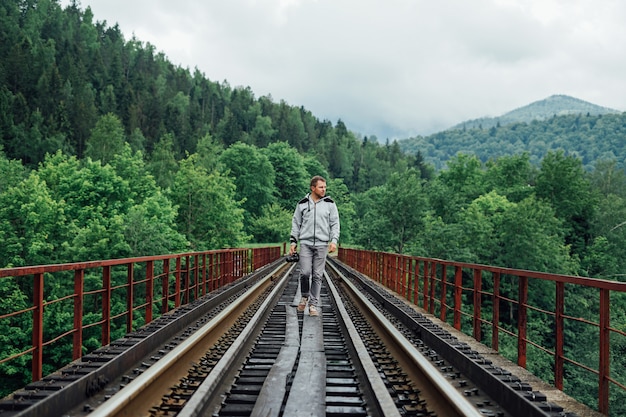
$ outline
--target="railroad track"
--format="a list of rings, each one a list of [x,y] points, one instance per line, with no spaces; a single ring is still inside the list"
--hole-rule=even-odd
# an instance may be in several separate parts
[[[297,415],[328,416],[562,416],[556,406],[547,412],[534,403],[525,408],[516,405],[512,413],[489,397],[486,390],[463,376],[473,370],[448,351],[454,350],[472,362],[481,362],[466,347],[438,331],[413,310],[409,311],[388,294],[382,294],[373,286],[369,286],[352,271],[333,261],[329,262],[321,298],[322,312],[318,318],[295,310],[300,296],[296,266],[279,261],[235,285],[230,289],[188,312],[189,317],[172,319],[169,326],[180,320],[188,326],[166,340],[155,337],[146,356],[126,355],[137,357],[136,366],[118,364],[115,368],[126,371],[116,375],[111,371],[80,378],[87,387],[101,383],[90,392],[82,393],[83,400],[62,412],[57,404],[72,395],[70,390],[59,389],[50,406],[44,406],[45,401],[12,414],[3,414],[0,410],[0,416],[151,416],[293,416]],[[446,340],[448,360],[422,339]],[[500,372],[500,385],[515,384],[515,377]],[[524,390],[511,388],[522,400]]]

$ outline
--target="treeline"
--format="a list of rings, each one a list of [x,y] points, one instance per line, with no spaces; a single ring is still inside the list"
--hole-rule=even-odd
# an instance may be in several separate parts
[[[400,146],[403,151],[415,154],[420,153],[426,162],[432,164],[438,169],[445,167],[445,162],[459,152],[473,154],[483,162],[501,156],[528,153],[533,164],[538,165],[548,152],[563,149],[580,158],[586,170],[593,170],[595,161],[600,160],[615,160],[619,169],[626,169],[626,113],[616,114],[592,115],[586,114],[555,116],[543,121],[535,121],[528,123],[517,123],[480,128],[446,130],[429,136],[420,136],[399,141]]]
[[[319,160],[333,177],[343,178],[350,189],[360,191],[384,182],[398,159],[414,165],[416,159],[402,154],[396,143],[381,147],[375,138],[358,140],[339,119],[334,125],[329,120],[319,120],[304,108],[273,102],[271,95],[256,99],[251,89],[208,80],[198,69],[193,71],[175,66],[152,45],[143,43],[135,38],[126,41],[118,26],[96,21],[90,9],[80,10],[77,0],[63,10],[57,0],[4,1],[0,6],[0,141],[8,158],[21,160],[27,167],[36,167],[47,154],[59,151],[81,158],[94,155],[88,144],[93,137],[95,124],[106,114],[116,115],[122,123],[123,131],[133,151],[141,151],[149,162],[161,157],[164,147],[177,161],[196,151],[199,140],[207,134],[224,147],[239,142],[264,148],[272,142],[285,142],[298,151]],[[99,142],[102,137],[95,137],[91,142]]]

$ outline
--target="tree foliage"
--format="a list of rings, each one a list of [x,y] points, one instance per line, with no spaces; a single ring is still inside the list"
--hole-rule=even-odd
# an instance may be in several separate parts
[[[273,202],[277,191],[275,184],[276,175],[275,170],[267,155],[255,146],[239,142],[232,145],[221,154],[220,160],[235,184],[235,199],[241,203],[247,216],[257,216],[261,215],[263,208]]]
[[[413,154],[420,153],[426,162],[433,165],[438,169],[444,168],[448,160],[456,156],[458,152],[476,155],[482,162],[510,155],[529,154],[532,165],[538,165],[548,153],[560,149],[566,151],[579,158],[585,170],[591,170],[596,160],[618,160],[618,168],[625,169],[626,149],[623,145],[623,139],[626,134],[626,113],[592,115],[585,112],[580,114],[556,115],[545,120],[528,122],[517,122],[484,128],[478,127],[469,129],[465,128],[450,129],[427,136],[420,136],[399,140],[398,144],[403,151]]]
[[[243,232],[243,216],[244,212],[236,198],[236,187],[232,180],[216,171],[209,173],[196,165],[197,154],[194,154],[181,162],[181,168],[177,174],[171,192],[171,197],[174,203],[179,207],[177,221],[178,227],[187,236],[194,250],[203,250],[215,248],[237,247],[246,241],[246,237]]]

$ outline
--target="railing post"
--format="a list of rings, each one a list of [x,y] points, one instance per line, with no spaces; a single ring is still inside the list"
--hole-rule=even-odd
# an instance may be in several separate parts
[[[222,272],[223,268],[222,263],[222,255],[224,255],[220,252],[218,252],[214,254],[214,282],[215,284],[214,289],[218,289],[221,288],[222,284]]]
[[[436,280],[436,276],[437,262],[431,262],[431,268],[429,277],[430,283],[430,288],[429,301],[430,305],[429,308],[429,312],[434,315],[435,309],[435,298]]]
[[[390,254],[387,253],[383,254],[383,260],[382,258],[383,266],[382,271],[380,275],[380,281],[385,287],[389,288],[388,281],[389,283],[389,255]]]
[[[201,280],[202,290],[201,292],[202,296],[206,295],[208,291],[207,282],[207,277],[206,260],[207,256],[205,252],[204,254],[203,252],[201,260],[202,265],[201,272],[202,270],[201,276]]]
[[[169,311],[169,276],[170,272],[169,269],[170,259],[164,259],[163,264],[162,295],[163,300],[162,304],[162,308],[161,310],[163,314]]]
[[[392,289],[396,294],[398,291],[398,268],[399,256],[397,255],[390,255],[390,261],[391,275],[392,283],[391,281]]]
[[[599,343],[600,347],[599,358],[599,411],[603,414],[609,415],[609,400],[610,352],[610,333],[609,329],[610,323],[610,313],[609,309],[610,303],[610,291],[607,289],[600,289],[600,312],[599,323],[600,327],[599,332],[600,339]]]
[[[79,359],[82,355],[82,348],[83,340],[82,335],[84,291],[84,269],[77,269],[74,273],[74,323],[73,346],[73,351],[72,356],[73,360]]]
[[[411,260],[409,256],[404,256],[403,259],[402,283],[403,291],[403,297],[408,300],[410,295],[409,290],[410,278],[411,264]]]
[[[216,264],[217,268],[216,272],[217,288],[222,288],[225,283],[225,277],[224,279],[225,271],[225,267],[224,262],[225,254],[222,252],[218,252],[216,255]]]
[[[412,301],[417,307],[419,300],[419,275],[420,261],[416,258],[413,263],[412,271],[413,283],[413,297]]]
[[[181,302],[180,296],[181,288],[181,256],[177,256],[176,259],[175,283],[175,308],[179,307]]]
[[[43,338],[44,300],[44,273],[34,273],[33,303],[34,307],[33,312],[33,331],[32,335],[33,347],[34,348],[32,358],[32,380],[37,381],[41,380],[42,376],[43,350]]]
[[[199,295],[200,275],[200,268],[199,255],[197,254],[193,257],[194,269],[194,275],[193,273],[194,281],[194,300],[198,299]]]
[[[441,284],[440,307],[440,320],[444,322],[446,321],[447,308],[446,305],[447,278],[447,265],[442,263],[441,270],[442,270],[441,277]]]
[[[236,252],[237,262],[237,278],[240,278],[244,276],[247,271],[246,264],[247,266],[247,258],[246,253],[248,252],[241,249],[240,249]]]
[[[133,330],[134,306],[134,263],[130,262],[127,267],[127,301],[126,299],[127,311],[126,328],[127,334]]]
[[[231,265],[232,267],[231,258],[231,253],[226,251],[227,252],[222,252],[222,265],[223,285],[229,284],[231,281],[232,270]]]
[[[389,255],[385,253],[382,260],[383,262],[383,267],[382,272],[380,278],[381,278],[380,282],[384,287],[388,288],[390,287],[386,284],[389,280]]]
[[[146,262],[146,308],[145,319],[146,323],[150,323],[153,318],[153,307],[154,285],[154,262],[151,260]]]
[[[429,280],[430,266],[430,262],[426,261],[424,261],[423,266],[423,306],[424,310],[428,311],[429,307],[428,301],[429,289]]]
[[[388,283],[389,287],[392,291],[397,292],[397,266],[398,256],[394,254],[389,254],[389,259],[388,270],[389,274],[388,276],[389,280]]]
[[[369,274],[365,272],[368,268],[370,263],[370,258],[369,253],[364,251],[360,252],[354,251],[356,250],[352,250],[348,252],[348,256],[354,264],[355,269],[373,278],[371,271]]]
[[[556,334],[555,341],[555,387],[562,391],[564,387],[563,383],[564,375],[564,315],[565,283],[556,281],[556,288],[555,323],[555,330]]]
[[[499,320],[500,312],[500,285],[501,277],[500,272],[493,272],[493,295],[492,302],[493,306],[492,317],[492,347],[495,351],[499,351],[499,326],[500,318]]]
[[[482,293],[482,270],[478,268],[474,268],[474,289],[473,300],[474,306],[473,329],[473,335],[474,339],[480,342],[482,340],[481,321]]]
[[[389,254],[389,287],[393,292],[397,292],[398,276],[398,256]]]
[[[233,263],[233,256],[232,251],[226,251],[224,254],[225,263],[226,279],[226,284],[230,284],[233,280],[233,270],[234,272]]]
[[[104,266],[102,272],[103,276],[102,311],[103,322],[102,325],[102,345],[104,346],[110,343],[111,319],[111,295],[112,291],[111,284],[111,266]]]
[[[371,252],[367,254],[371,257],[371,263],[372,273],[368,276],[371,276],[374,281],[381,283],[381,277],[382,275],[381,270],[383,266],[383,254],[379,253],[373,253]]]
[[[459,265],[455,266],[454,289],[454,316],[453,325],[456,330],[461,330],[461,320],[462,298],[462,269]]]
[[[519,276],[519,285],[518,298],[519,302],[518,309],[519,307],[518,316],[518,359],[517,364],[526,369],[527,353],[527,312],[528,290],[528,278],[524,276]]]
[[[186,304],[190,302],[190,268],[191,270],[190,263],[190,257],[188,254],[185,258],[184,281],[184,299],[183,304]]]
[[[401,283],[400,279],[402,270],[402,255],[395,255],[393,261],[394,275],[393,273],[394,281],[394,292],[398,293],[401,291],[400,287]]]
[[[211,292],[217,288],[215,285],[215,255],[216,254],[212,253],[208,255],[209,257],[209,269],[208,273],[209,287],[209,292]]]

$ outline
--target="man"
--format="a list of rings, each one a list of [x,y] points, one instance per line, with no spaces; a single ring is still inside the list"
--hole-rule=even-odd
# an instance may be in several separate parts
[[[290,255],[296,253],[298,241],[300,244],[300,252],[299,257],[301,293],[302,297],[298,306],[298,311],[304,311],[308,302],[309,308],[309,315],[318,317],[319,313],[320,292],[327,254],[336,250],[340,232],[340,225],[338,211],[335,203],[331,198],[326,196],[326,180],[320,176],[315,176],[311,179],[310,186],[311,192],[298,202],[292,220],[292,226],[290,238]]]

